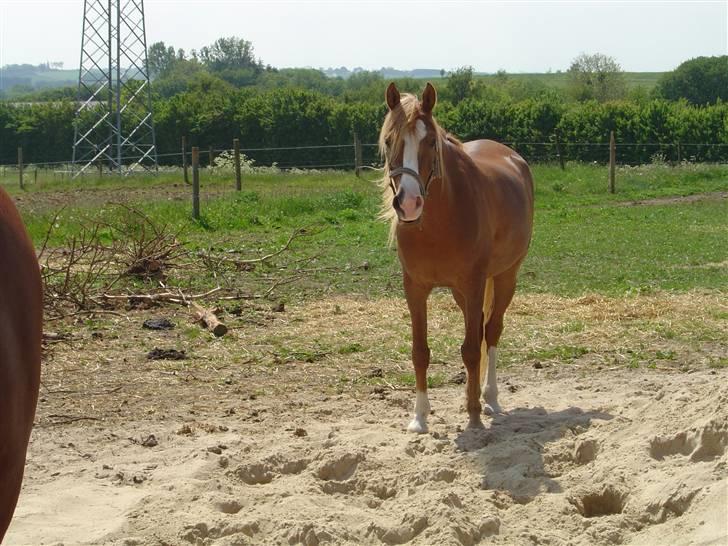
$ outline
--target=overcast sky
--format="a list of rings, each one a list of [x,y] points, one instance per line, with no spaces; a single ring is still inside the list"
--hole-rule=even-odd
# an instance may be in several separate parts
[[[239,36],[252,42],[257,56],[274,67],[362,67],[373,70],[386,65],[402,69],[424,68],[451,69],[470,64],[477,71],[540,72],[568,68],[571,60],[581,52],[613,55],[626,71],[663,71],[672,69],[683,61],[700,55],[722,55],[728,53],[728,0],[704,1],[516,1],[343,1],[145,0],[148,43],[162,41],[177,48],[198,49],[222,36]],[[0,0],[0,65],[63,61],[66,68],[76,68],[79,58],[83,0]]]

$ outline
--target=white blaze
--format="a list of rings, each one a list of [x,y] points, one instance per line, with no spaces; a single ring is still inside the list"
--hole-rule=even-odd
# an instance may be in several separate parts
[[[403,163],[403,167],[407,168],[419,173],[418,158],[419,147],[421,142],[425,137],[427,133],[426,126],[422,120],[418,120],[415,125],[415,131],[407,133],[404,138]],[[406,194],[414,196],[420,195],[420,188],[418,183],[412,176],[405,173],[401,176],[400,185]]]

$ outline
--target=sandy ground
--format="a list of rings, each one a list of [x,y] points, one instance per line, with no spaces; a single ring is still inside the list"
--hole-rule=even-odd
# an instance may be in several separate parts
[[[415,397],[405,378],[408,369],[406,308],[401,300],[370,301],[363,297],[348,297],[292,306],[281,313],[262,305],[226,317],[232,332],[220,340],[198,334],[179,311],[158,309],[65,325],[75,339],[52,346],[45,364],[42,395],[21,499],[5,544],[220,545],[271,544],[553,544],[717,544],[728,544],[728,388],[726,304],[720,296],[693,294],[612,300],[594,296],[572,300],[533,295],[516,297],[502,349],[504,368],[499,371],[500,400],[508,414],[485,420],[485,431],[464,431],[463,386],[458,384],[461,325],[456,308],[445,296],[435,296],[431,313],[432,370],[443,380],[431,390],[430,434],[418,436],[405,431]],[[156,346],[187,350],[188,361],[146,361],[146,351]],[[139,329],[140,320],[161,314],[171,315],[178,328],[166,333]]]

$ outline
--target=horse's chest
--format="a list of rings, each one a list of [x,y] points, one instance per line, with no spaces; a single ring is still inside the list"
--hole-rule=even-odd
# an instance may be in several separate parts
[[[476,265],[477,256],[471,247],[470,242],[464,241],[459,244],[453,244],[440,241],[435,237],[431,238],[422,237],[416,238],[405,238],[399,239],[398,250],[398,255],[404,271],[417,282],[439,286],[455,286],[464,277],[468,276]]]

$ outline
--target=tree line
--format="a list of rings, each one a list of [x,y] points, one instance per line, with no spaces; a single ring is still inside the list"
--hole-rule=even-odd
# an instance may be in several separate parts
[[[621,69],[613,59],[600,55],[579,55],[568,70],[569,84],[563,91],[501,72],[486,82],[476,77],[468,66],[453,71],[438,82],[439,102],[436,114],[441,124],[461,139],[489,138],[514,143],[519,151],[532,160],[550,159],[558,152],[572,160],[605,161],[609,132],[614,130],[618,143],[629,143],[619,151],[619,160],[633,163],[650,161],[657,154],[672,160],[718,161],[728,159],[728,108],[725,102],[728,85],[728,56],[692,59],[664,76],[652,92],[627,90]],[[187,53],[160,42],[149,47],[149,69],[153,76],[154,110],[158,151],[162,154],[178,152],[182,135],[199,147],[229,148],[233,138],[240,138],[243,148],[268,148],[351,143],[356,132],[363,143],[374,143],[385,112],[382,96],[387,83],[378,72],[358,72],[346,79],[326,77],[321,71],[310,69],[275,69],[256,58],[252,44],[238,38],[222,38],[204,49]],[[16,146],[24,146],[29,162],[67,161],[71,155],[75,102],[65,96],[43,103],[23,104],[0,102],[0,163],[12,163]],[[284,153],[258,151],[247,154],[261,163],[328,164],[339,160],[330,149]],[[396,80],[402,91],[420,92],[424,81],[404,78]],[[161,162],[179,162],[172,156],[161,158]],[[375,160],[374,149],[368,149],[367,159]],[[342,157],[348,158],[352,151],[344,149]]]
[[[619,148],[619,161],[632,163],[650,162],[657,152],[669,160],[728,161],[728,102],[702,107],[659,99],[642,102],[614,101],[603,103],[592,101],[571,105],[539,99],[528,99],[516,102],[495,102],[469,97],[456,105],[443,101],[436,110],[437,118],[444,127],[462,139],[490,138],[511,143],[529,160],[553,159],[558,147],[568,160],[606,161],[610,130],[614,131],[618,144],[630,144]],[[161,154],[179,152],[181,136],[186,136],[189,145],[203,148],[229,149],[234,138],[241,138],[242,148],[270,148],[352,143],[355,131],[363,143],[374,143],[387,108],[382,104],[341,102],[318,92],[285,88],[262,92],[239,90],[232,92],[203,86],[154,103],[158,150]],[[23,146],[28,162],[66,161],[70,158],[73,135],[74,103],[63,102],[18,107],[0,103],[0,140],[3,144],[1,163],[13,163],[17,146]],[[332,162],[332,150],[321,149],[296,152],[255,151],[246,154],[260,163],[324,165]],[[161,163],[178,163],[180,158],[162,157]],[[350,158],[351,150],[344,150],[341,157]],[[373,150],[367,156],[371,162]]]

